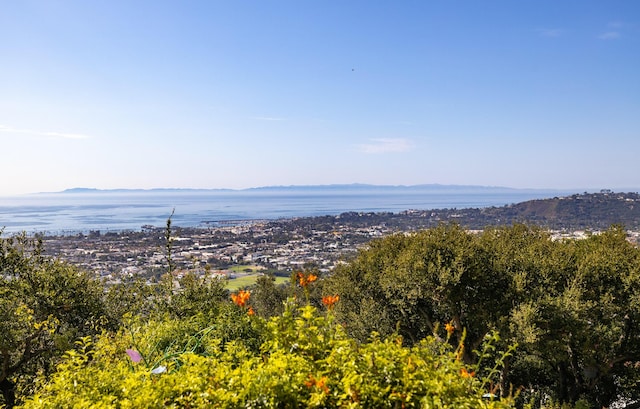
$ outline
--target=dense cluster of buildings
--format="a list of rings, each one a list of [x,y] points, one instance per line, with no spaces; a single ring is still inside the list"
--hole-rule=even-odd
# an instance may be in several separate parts
[[[177,271],[201,273],[207,270],[223,274],[234,266],[254,266],[264,270],[286,274],[310,265],[327,272],[351,257],[372,239],[393,233],[428,227],[442,221],[456,221],[457,212],[443,210],[424,215],[409,211],[399,214],[363,213],[348,213],[338,216],[333,216],[266,221],[238,222],[202,228],[185,228],[175,227],[168,232],[162,228],[145,226],[139,231],[106,232],[92,231],[87,234],[48,236],[44,238],[46,252],[94,273],[103,279],[116,281],[126,276],[139,276],[147,278],[157,278],[168,271],[168,254]],[[565,229],[552,232],[553,239],[570,238],[582,238],[594,233],[575,229]],[[640,232],[629,231],[629,240],[640,244]]]
[[[184,271],[224,270],[233,265],[256,265],[273,271],[288,272],[310,264],[327,272],[356,252],[359,247],[373,238],[389,233],[383,226],[354,228],[347,226],[337,226],[331,230],[309,230],[294,223],[281,222],[247,222],[236,225],[211,228],[176,228],[171,231],[169,243],[166,238],[166,231],[161,228],[146,228],[141,231],[110,232],[105,234],[96,231],[85,234],[44,237],[46,252],[78,266],[108,280],[116,280],[122,276],[158,277],[168,270],[168,253],[177,270]]]

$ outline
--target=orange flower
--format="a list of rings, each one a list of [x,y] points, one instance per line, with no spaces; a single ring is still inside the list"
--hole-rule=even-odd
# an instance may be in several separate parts
[[[255,315],[255,312],[252,307],[249,307],[248,312],[247,310],[247,315],[251,316]]]
[[[313,375],[309,375],[309,379],[306,381],[305,382],[305,386],[310,389],[311,388],[314,386],[316,381]]]
[[[332,310],[334,306],[334,304],[338,302],[340,297],[338,296],[340,295],[335,295],[333,296],[326,296],[322,298],[322,303],[326,306],[328,310]]]
[[[298,280],[301,286],[306,288],[309,284],[317,280],[318,277],[314,274],[311,273],[307,275],[301,272],[300,271],[297,275]]]
[[[462,377],[465,378],[471,378],[475,376],[475,372],[473,371],[469,372],[466,368],[461,368],[460,372]]]
[[[250,291],[241,290],[237,293],[231,295],[232,300],[236,305],[240,307],[244,307],[249,299],[250,297]]]
[[[319,379],[315,379],[313,375],[309,375],[309,379],[305,382],[305,386],[310,389],[314,387],[314,386],[321,390],[325,393],[329,393],[329,390],[326,384],[327,382],[327,377],[325,376]]]
[[[448,334],[450,335],[455,331],[455,327],[450,323],[446,323],[445,325],[445,329]]]
[[[321,379],[316,381],[316,387],[322,390],[323,390],[324,393],[329,393],[329,390],[327,386],[326,387],[327,377],[325,376],[324,375]]]

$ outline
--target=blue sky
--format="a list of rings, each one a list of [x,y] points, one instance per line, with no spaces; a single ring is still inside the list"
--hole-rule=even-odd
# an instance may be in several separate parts
[[[0,2],[0,196],[77,187],[122,188],[188,187],[195,188],[241,188],[261,186],[349,183],[396,184],[464,184],[540,188],[624,188],[640,186],[640,4],[637,0],[371,1],[106,1],[28,0]]]

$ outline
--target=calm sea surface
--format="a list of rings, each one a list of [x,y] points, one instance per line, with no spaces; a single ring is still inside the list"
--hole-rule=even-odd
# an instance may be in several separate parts
[[[70,193],[42,194],[0,198],[0,228],[4,227],[5,234],[23,231],[28,233],[69,234],[94,230],[109,231],[140,230],[143,225],[163,226],[174,208],[175,212],[172,220],[174,225],[185,227],[202,227],[228,221],[271,219],[327,215],[336,215],[347,211],[368,212],[397,212],[410,209],[435,209],[501,206],[533,199],[553,197],[566,194],[555,191],[528,191],[520,190],[503,192],[479,191],[460,192],[434,191],[384,191],[353,189],[330,190],[321,189],[300,191],[193,191],[177,192],[173,191]]]

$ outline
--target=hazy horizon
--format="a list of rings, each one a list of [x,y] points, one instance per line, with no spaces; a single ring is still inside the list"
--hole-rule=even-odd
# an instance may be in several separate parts
[[[57,191],[82,185],[98,188],[217,188],[240,189],[264,186],[349,184],[355,182],[379,185],[474,185],[542,189],[621,189],[640,184],[635,168],[640,147],[640,3],[635,0],[563,2],[552,1],[518,2],[506,0],[443,2],[301,2],[289,0],[234,2],[109,1],[105,2],[31,0],[0,3],[0,141],[2,149],[0,196]]]
[[[134,190],[78,191],[37,194],[0,198],[0,227],[3,233],[32,232],[75,232],[95,230],[135,230],[144,225],[163,226],[169,216],[180,226],[205,227],[222,221],[241,220],[271,220],[287,218],[337,215],[346,212],[398,212],[413,209],[471,208],[501,206],[530,200],[566,196],[558,191],[544,191],[471,187],[452,187],[400,188],[355,185],[317,187],[278,187],[237,191],[219,190]]]
[[[483,191],[506,191],[564,193],[580,193],[587,192],[592,193],[607,190],[614,192],[635,192],[640,191],[640,187],[625,187],[618,189],[611,189],[607,187],[591,188],[568,188],[564,189],[544,188],[517,188],[506,186],[469,185],[451,185],[434,183],[430,184],[404,185],[383,185],[359,183],[352,183],[309,185],[279,185],[257,186],[245,188],[201,188],[167,187],[139,188],[111,188],[105,189],[90,187],[74,187],[56,191],[31,192],[12,195],[0,195],[0,197],[10,198],[20,196],[70,194],[109,193],[139,193],[208,192],[242,192],[278,190],[296,190],[300,191],[307,190],[358,190],[375,189],[388,191],[399,190],[427,190],[437,192]]]

